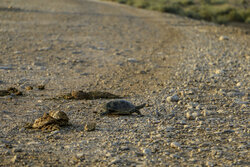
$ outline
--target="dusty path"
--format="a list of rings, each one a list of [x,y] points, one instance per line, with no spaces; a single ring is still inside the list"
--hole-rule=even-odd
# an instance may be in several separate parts
[[[6,96],[0,97],[0,165],[7,166],[18,166],[22,165],[33,166],[70,166],[74,165],[93,166],[133,166],[140,165],[144,166],[189,165],[239,165],[243,166],[248,164],[249,134],[247,117],[249,113],[249,47],[250,41],[248,29],[227,28],[209,23],[191,20],[177,16],[142,10],[115,4],[95,1],[77,0],[20,0],[16,1],[2,0],[0,6],[0,90],[13,86],[24,92],[24,96]],[[97,91],[106,91],[123,96],[135,104],[148,103],[147,107],[142,110],[145,117],[130,116],[116,117],[99,117],[101,105],[108,100],[48,100],[48,99],[73,90]],[[24,122],[29,122],[51,110],[61,110],[66,112],[72,125],[57,132],[47,133],[23,129]],[[91,121],[97,122],[97,131],[89,132],[84,132],[84,123]],[[179,103],[169,101],[167,97],[175,94],[179,96]],[[45,83],[45,90],[39,90],[35,87]],[[34,90],[26,90],[26,86],[33,86]],[[224,34],[224,39],[218,40]]]
[[[132,94],[136,92],[129,90],[130,86],[135,87],[139,92],[143,92],[147,89],[143,85],[156,85],[160,76],[153,76],[155,71],[162,70],[154,66],[159,66],[170,67],[173,61],[170,56],[168,57],[165,52],[171,52],[173,45],[177,46],[177,42],[180,37],[184,38],[180,31],[176,30],[172,27],[165,27],[162,23],[157,21],[157,16],[129,8],[125,9],[115,5],[85,1],[75,1],[49,2],[45,1],[39,2],[18,1],[12,6],[21,9],[5,11],[2,11],[2,33],[1,38],[7,40],[1,40],[4,48],[2,55],[10,58],[19,57],[21,65],[25,67],[32,65],[45,67],[38,76],[35,70],[29,71],[38,81],[42,77],[48,79],[57,77],[55,84],[49,87],[58,88],[58,84],[63,86],[60,88],[74,88],[81,87],[89,89],[109,89],[116,90],[125,89]],[[157,57],[152,55],[159,53],[164,54]],[[152,80],[145,80],[149,76],[153,77]],[[101,82],[105,82],[105,85],[96,85]],[[163,78],[169,74],[164,71]],[[138,83],[143,81],[139,78],[144,78],[144,84]],[[6,6],[11,3],[6,2]],[[162,61],[163,58],[168,60]],[[71,66],[65,67],[70,64],[71,62]],[[135,75],[138,78],[134,79]],[[145,75],[144,73],[151,73]]]

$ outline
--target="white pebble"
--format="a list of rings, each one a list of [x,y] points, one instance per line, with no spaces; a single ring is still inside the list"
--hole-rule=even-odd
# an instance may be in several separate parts
[[[173,148],[180,149],[181,147],[180,143],[176,142],[172,142],[170,146]]]
[[[223,41],[224,40],[229,40],[229,37],[225,36],[221,36],[220,35],[219,40]]]
[[[178,94],[177,96],[175,93],[175,95],[167,97],[167,101],[170,102],[178,102],[179,100]]]

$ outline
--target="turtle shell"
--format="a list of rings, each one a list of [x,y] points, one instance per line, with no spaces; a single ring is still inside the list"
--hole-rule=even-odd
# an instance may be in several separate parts
[[[126,114],[128,112],[135,109],[136,106],[132,104],[132,103],[125,100],[114,100],[116,101],[111,101],[106,104],[106,110],[109,111],[117,112]]]
[[[43,116],[35,120],[33,126],[31,127],[35,128],[39,128],[38,129],[48,125],[51,124],[55,123],[55,119],[48,114],[46,112]]]
[[[50,111],[49,114],[50,116],[57,120],[63,120],[68,121],[69,119],[67,115],[65,115],[67,114],[62,111]]]

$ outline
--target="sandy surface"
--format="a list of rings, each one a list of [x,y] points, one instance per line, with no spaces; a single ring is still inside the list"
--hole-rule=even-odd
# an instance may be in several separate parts
[[[110,3],[87,0],[19,0],[15,1],[7,0],[1,0],[0,7],[0,90],[14,87],[23,92],[23,96],[8,95],[0,97],[0,166],[186,166],[249,166],[249,84],[250,28],[243,29],[220,26],[210,23],[192,20],[169,14],[162,14]],[[73,91],[73,90],[94,91],[104,91],[121,96],[137,105],[147,103],[146,107],[140,110],[145,117],[132,116],[110,117],[99,117],[103,105],[111,99],[86,100],[54,100],[53,97]],[[65,112],[68,116],[72,125],[50,133],[44,133],[38,130],[24,129],[25,122],[30,122],[51,110],[60,110]],[[96,122],[96,130],[90,132],[84,131],[84,125],[89,122]],[[45,85],[45,90],[39,90],[37,85]],[[33,86],[34,90],[27,90],[27,86]]]

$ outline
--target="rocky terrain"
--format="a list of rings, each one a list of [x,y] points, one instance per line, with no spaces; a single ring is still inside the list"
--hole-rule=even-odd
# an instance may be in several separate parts
[[[250,166],[249,156],[249,107],[250,93],[249,88],[250,28],[241,29],[233,27],[227,27],[205,22],[193,20],[172,15],[142,10],[116,4],[89,0],[20,0],[16,1],[2,0],[0,4],[0,137],[0,166],[212,166]],[[76,90],[87,91],[99,91],[111,93],[131,102],[136,105],[146,103],[146,107],[140,110],[144,117],[134,114],[127,116],[99,116],[103,109],[103,105],[112,100],[107,98],[87,100],[86,99],[56,98]],[[51,132],[44,132],[38,129],[25,128],[27,123],[31,123],[46,113],[59,110],[65,112],[69,120],[69,125]]]

